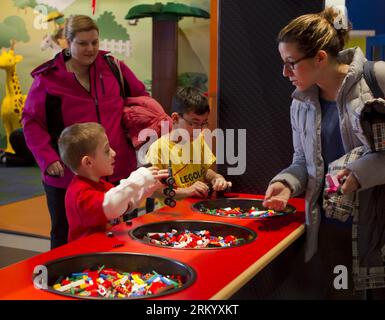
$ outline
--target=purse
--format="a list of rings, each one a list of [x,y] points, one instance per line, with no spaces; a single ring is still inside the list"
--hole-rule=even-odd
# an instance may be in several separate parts
[[[373,152],[385,151],[385,100],[383,100],[384,94],[380,88],[374,73],[374,62],[367,60],[364,64],[363,73],[364,79],[375,97],[381,99],[374,99],[366,102],[361,111],[357,116],[357,120],[360,124],[365,143]],[[333,188],[331,179],[325,179],[325,185],[323,193],[323,207],[326,217],[336,219],[345,222],[358,211],[359,207],[358,194],[355,192],[345,195],[338,192],[329,193]],[[348,164],[362,156],[367,149],[363,145],[352,150],[340,158],[330,163],[328,167],[328,175],[335,177],[338,171],[345,169]]]
[[[323,207],[326,217],[336,219],[343,222],[347,221],[359,208],[358,197],[357,193],[355,192],[347,194],[342,194],[338,192],[330,193],[328,191],[331,186],[329,180],[325,178],[325,184],[323,196]],[[332,176],[336,176],[338,171],[345,169],[348,164],[361,157],[364,152],[364,147],[360,146],[352,150],[340,158],[330,163],[328,167],[328,174]]]

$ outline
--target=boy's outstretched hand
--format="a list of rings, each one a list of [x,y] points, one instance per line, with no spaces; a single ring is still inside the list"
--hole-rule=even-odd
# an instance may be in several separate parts
[[[291,191],[289,187],[284,184],[280,182],[273,182],[268,188],[266,192],[265,197],[263,202],[263,206],[273,210],[280,211],[284,210],[291,195]]]
[[[160,169],[154,166],[147,168],[152,174],[154,177],[156,179],[160,181],[160,180],[168,177],[168,170],[166,169]]]

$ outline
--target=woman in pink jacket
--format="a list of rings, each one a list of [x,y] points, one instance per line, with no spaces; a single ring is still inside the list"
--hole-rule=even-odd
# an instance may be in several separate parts
[[[42,172],[43,183],[47,198],[47,202],[51,218],[51,249],[67,243],[68,226],[64,204],[64,196],[73,174],[62,162],[59,156],[57,142],[61,132],[66,127],[75,123],[92,122],[98,122],[104,127],[112,148],[116,151],[115,168],[114,174],[107,179],[111,182],[116,184],[121,179],[126,178],[136,167],[136,158],[134,149],[127,140],[121,125],[123,106],[123,92],[128,96],[141,96],[148,95],[143,84],[125,64],[119,62],[124,81],[124,89],[116,74],[118,69],[108,56],[107,52],[99,51],[99,28],[89,16],[77,15],[69,18],[63,31],[70,47],[58,54],[54,58],[35,69],[32,73],[34,80],[28,95],[22,117],[26,141],[36,160]]]

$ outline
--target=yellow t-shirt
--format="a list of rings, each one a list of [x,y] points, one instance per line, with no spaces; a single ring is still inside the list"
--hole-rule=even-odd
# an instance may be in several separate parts
[[[161,169],[167,169],[170,159],[174,179],[177,187],[180,188],[185,188],[191,186],[197,181],[203,181],[208,170],[216,160],[216,158],[205,141],[203,134],[200,134],[194,141],[183,144],[180,142],[177,143],[170,140],[170,133],[160,138],[151,145],[146,156],[146,161]]]

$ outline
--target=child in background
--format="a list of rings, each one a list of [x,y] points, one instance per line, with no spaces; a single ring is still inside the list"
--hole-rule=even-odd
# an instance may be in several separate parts
[[[173,131],[169,134],[163,136],[153,143],[150,147],[145,160],[158,168],[163,169],[167,169],[171,159],[171,165],[176,187],[176,198],[193,197],[207,197],[209,192],[209,188],[207,184],[211,184],[214,191],[222,191],[231,186],[231,182],[226,181],[224,177],[216,172],[211,168],[216,159],[212,152],[204,140],[204,136],[201,132],[195,139],[193,131],[208,127],[208,118],[210,110],[207,98],[198,89],[191,87],[178,88],[176,95],[173,97],[171,109],[172,127]],[[189,150],[187,157],[184,150]],[[176,137],[177,141],[173,141]]]
[[[150,195],[161,186],[160,179],[167,177],[167,170],[159,170],[155,167],[148,168],[140,168],[130,174],[129,178],[121,180],[117,187],[101,178],[111,175],[114,169],[114,160],[116,153],[110,146],[104,128],[98,123],[89,122],[87,123],[75,124],[64,129],[59,139],[59,148],[61,159],[75,174],[66,192],[65,201],[66,213],[69,225],[68,242],[72,241],[96,232],[105,231],[107,222],[119,217],[127,211],[137,207],[141,201]]]

